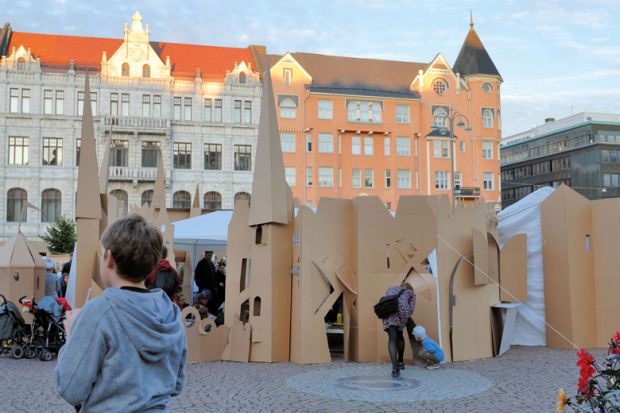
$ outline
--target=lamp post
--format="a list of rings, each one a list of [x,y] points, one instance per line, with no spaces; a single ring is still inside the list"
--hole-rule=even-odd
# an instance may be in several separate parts
[[[454,161],[455,159],[454,154],[455,148],[454,125],[456,119],[458,119],[457,126],[461,127],[465,126],[465,131],[471,131],[472,129],[470,125],[470,122],[467,116],[453,109],[450,109],[448,114],[443,119],[447,118],[449,127],[448,130],[450,137],[450,164],[451,168],[450,183],[450,188],[452,200],[452,208],[454,209],[456,203],[455,198],[455,193],[454,176],[455,172]],[[443,127],[439,129],[447,129]],[[466,121],[467,125],[463,122]]]

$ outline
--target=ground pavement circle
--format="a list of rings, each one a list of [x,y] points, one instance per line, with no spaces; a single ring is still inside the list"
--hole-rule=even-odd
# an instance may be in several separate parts
[[[465,397],[486,391],[492,387],[492,382],[478,374],[458,369],[442,367],[436,370],[428,370],[418,367],[411,366],[401,372],[401,376],[397,378],[391,378],[389,365],[352,365],[341,368],[316,370],[292,376],[287,379],[287,385],[294,390],[319,396],[344,400],[352,400],[374,402],[388,402],[437,401]]]

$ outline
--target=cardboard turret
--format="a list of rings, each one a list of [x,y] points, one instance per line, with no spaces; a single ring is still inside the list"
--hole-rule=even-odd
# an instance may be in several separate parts
[[[39,255],[32,247],[24,235],[18,231],[18,233],[9,239],[4,245],[0,247],[0,293],[4,295],[6,299],[16,304],[19,298],[23,296],[32,297],[33,295],[38,300],[44,296],[45,288],[45,266],[44,262]]]

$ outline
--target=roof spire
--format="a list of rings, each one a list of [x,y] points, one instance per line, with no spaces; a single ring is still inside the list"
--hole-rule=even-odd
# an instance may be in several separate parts
[[[474,28],[473,12],[474,11],[470,10],[470,30],[473,30]]]

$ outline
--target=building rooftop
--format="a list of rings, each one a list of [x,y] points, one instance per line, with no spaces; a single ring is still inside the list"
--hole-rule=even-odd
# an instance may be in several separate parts
[[[483,75],[496,76],[502,79],[500,74],[485,48],[481,40],[474,29],[473,18],[470,24],[470,29],[454,64],[453,71],[460,74],[465,77],[471,75]]]

